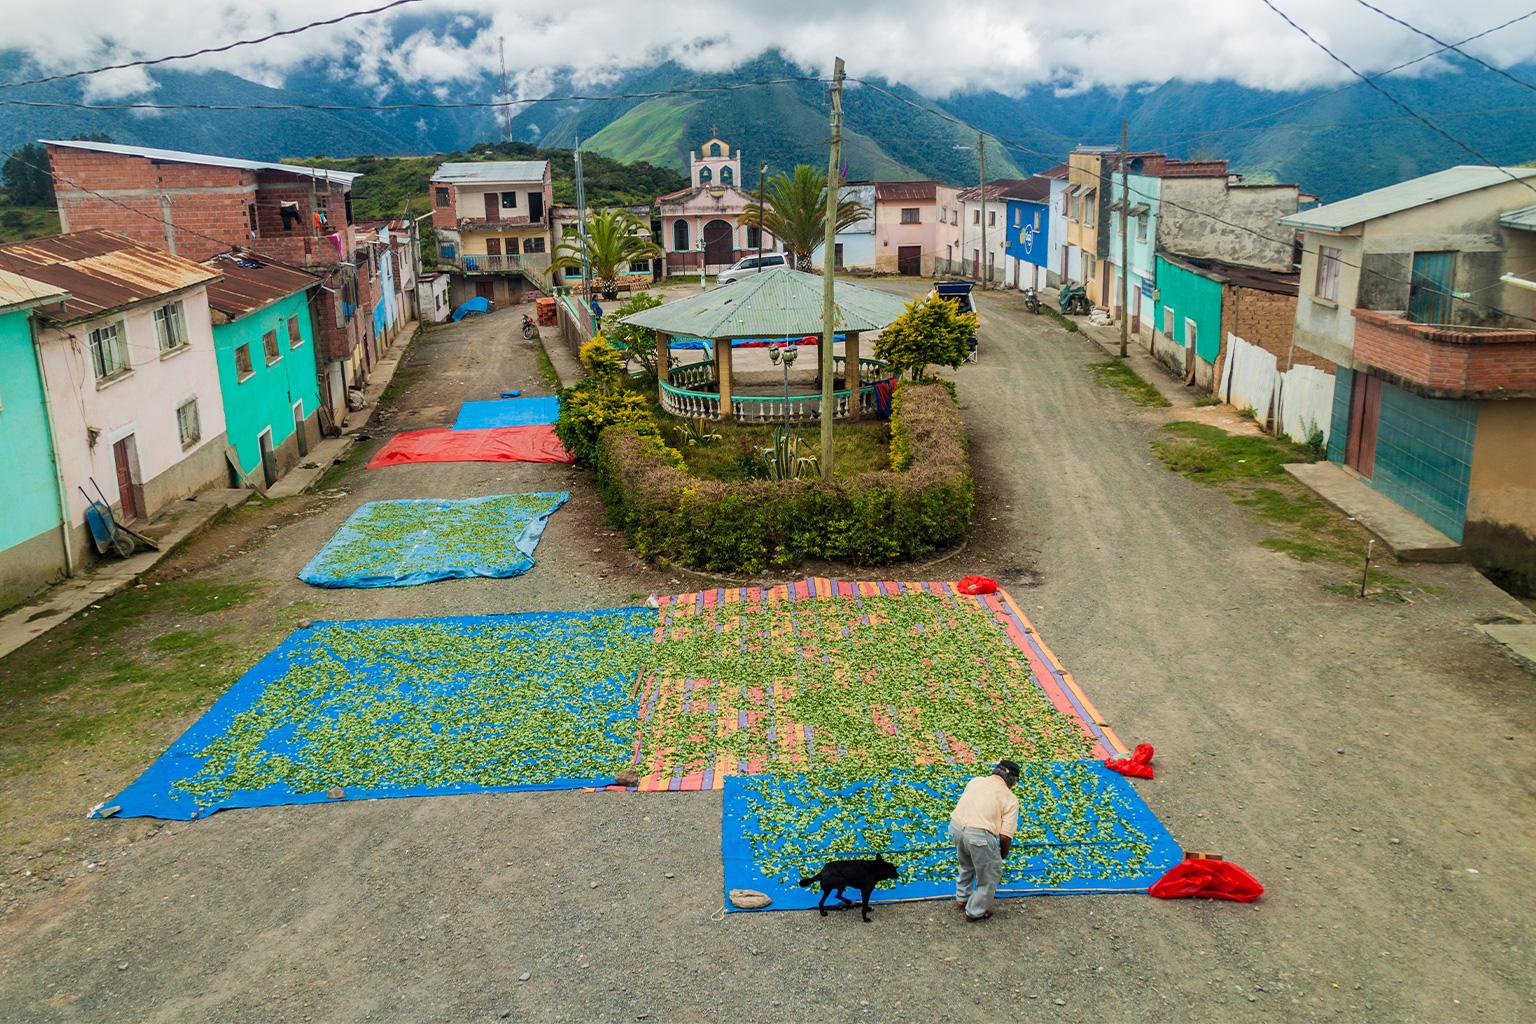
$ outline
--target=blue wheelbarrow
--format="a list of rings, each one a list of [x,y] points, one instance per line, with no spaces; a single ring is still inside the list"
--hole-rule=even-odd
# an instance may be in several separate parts
[[[130,529],[116,520],[111,507],[94,478],[89,478],[98,495],[93,499],[83,487],[78,487],[88,503],[85,514],[85,519],[95,547],[99,554],[105,554],[110,550],[125,560],[135,552],[137,543],[141,543],[153,550],[159,550],[158,545],[152,540]]]

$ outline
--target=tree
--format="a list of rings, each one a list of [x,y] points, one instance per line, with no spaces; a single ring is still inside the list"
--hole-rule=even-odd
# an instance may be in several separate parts
[[[810,271],[812,252],[825,241],[826,174],[808,165],[796,165],[792,174],[781,172],[772,176],[767,183],[763,205],[753,201],[746,206],[741,219],[745,225],[771,232],[790,255],[797,270]],[[856,199],[843,198],[838,201],[835,224],[836,230],[842,230],[869,216],[870,212]]]
[[[56,203],[48,156],[44,147],[38,144],[27,144],[14,151],[0,167],[0,179],[12,205],[19,206],[51,206]]]
[[[605,319],[604,330],[611,342],[621,346],[643,369],[647,377],[654,380],[658,373],[659,359],[655,330],[623,322],[624,317],[661,305],[663,300],[650,292],[639,292]]]
[[[924,299],[915,299],[907,305],[906,311],[882,331],[875,344],[875,356],[889,364],[898,375],[909,373],[913,381],[922,381],[930,364],[958,368],[966,357],[970,339],[974,337],[978,326],[976,314],[960,313],[956,301],[934,295]]]
[[[626,269],[628,262],[660,256],[662,251],[651,239],[647,228],[626,211],[618,208],[589,214],[586,224],[586,254],[590,264],[594,290],[600,292],[605,299],[617,298],[617,277]],[[582,239],[579,234],[562,240],[555,250],[549,273],[553,277],[568,269],[583,269]]]

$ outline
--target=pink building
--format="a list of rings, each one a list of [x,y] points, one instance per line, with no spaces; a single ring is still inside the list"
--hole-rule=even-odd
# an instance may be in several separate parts
[[[878,271],[913,276],[933,276],[946,265],[961,259],[961,207],[958,188],[931,181],[879,182],[875,183],[875,266]]]
[[[742,213],[756,198],[741,190],[741,152],[714,135],[695,151],[689,153],[690,187],[658,198],[667,274],[699,273],[701,263],[706,272],[719,272],[760,247],[759,229],[741,224]],[[776,243],[771,234],[761,240],[764,251],[777,251]]]

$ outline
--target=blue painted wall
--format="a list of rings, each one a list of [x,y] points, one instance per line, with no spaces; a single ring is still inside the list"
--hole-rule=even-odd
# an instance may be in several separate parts
[[[1007,199],[1005,243],[1005,252],[1017,259],[1034,265],[1049,268],[1051,212],[1048,204],[1012,199]]]
[[[1138,239],[1136,218],[1129,218],[1129,241],[1128,258],[1133,280],[1137,277],[1147,281],[1156,281],[1157,268],[1156,245],[1161,179],[1142,175],[1127,175],[1131,206],[1148,205],[1146,238]],[[1120,220],[1119,212],[1113,212],[1109,214],[1110,236],[1109,261],[1119,264],[1121,251]],[[1119,203],[1123,196],[1119,176],[1115,174],[1112,178],[1112,203]]]
[[[243,472],[254,473],[260,466],[259,434],[270,427],[274,449],[294,435],[293,403],[302,401],[305,418],[314,414],[320,403],[315,356],[314,327],[305,292],[289,297],[228,324],[213,327],[228,441],[235,449]],[[249,345],[253,374],[241,382],[237,373],[235,351],[241,345]],[[265,357],[262,338],[265,332],[276,330],[280,357],[269,365]],[[290,346],[287,323],[290,318],[298,321],[301,340],[297,346]]]
[[[37,366],[27,311],[0,312],[0,477],[4,490],[4,514],[0,516],[0,550],[5,550],[60,526],[58,484],[55,476],[42,382]]]

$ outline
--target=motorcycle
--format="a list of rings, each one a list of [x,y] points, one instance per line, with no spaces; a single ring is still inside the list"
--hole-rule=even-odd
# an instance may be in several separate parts
[[[524,338],[530,340],[539,338],[539,329],[534,319],[530,315],[524,314],[522,318],[522,333]]]
[[[1059,293],[1059,306],[1061,313],[1069,315],[1086,315],[1090,312],[1091,306],[1084,287],[1070,282],[1064,282]]]
[[[1024,291],[1024,301],[1029,312],[1033,314],[1039,314],[1041,307],[1039,297],[1035,288],[1031,287]]]

